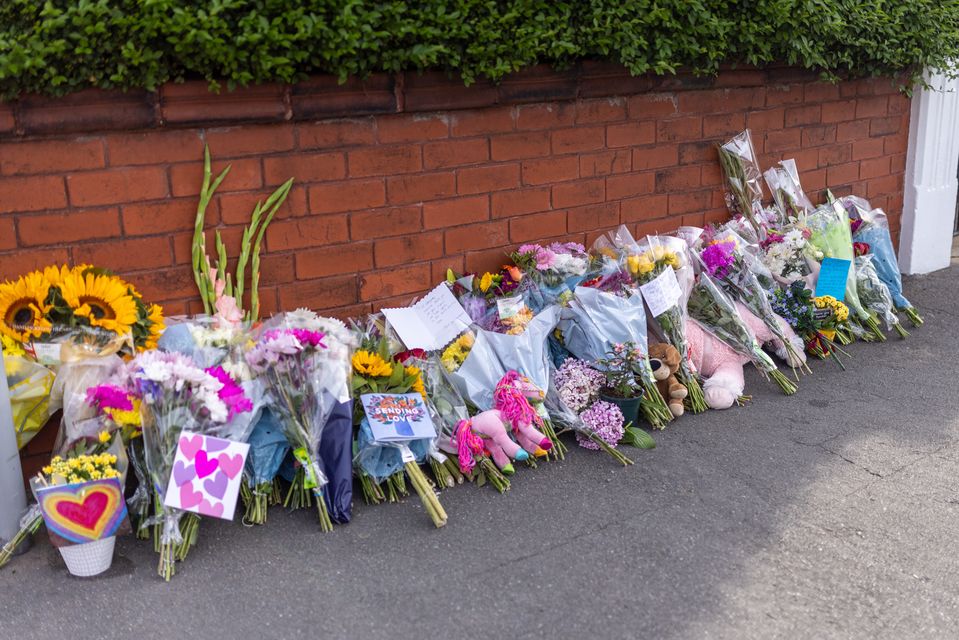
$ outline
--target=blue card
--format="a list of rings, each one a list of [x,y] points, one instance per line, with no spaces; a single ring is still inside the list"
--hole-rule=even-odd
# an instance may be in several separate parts
[[[842,259],[830,258],[826,257],[822,262],[816,287],[815,294],[816,297],[829,295],[840,301],[844,301],[851,262],[852,261]]]

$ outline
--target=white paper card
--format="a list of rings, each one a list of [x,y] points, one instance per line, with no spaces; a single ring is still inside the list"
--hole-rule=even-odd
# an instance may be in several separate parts
[[[193,512],[201,515],[232,520],[234,513],[244,467],[250,444],[182,431],[180,437],[164,501],[165,506]]]
[[[37,361],[41,364],[48,366],[55,366],[61,364],[61,349],[62,345],[59,343],[42,343],[34,342],[32,345]]]
[[[507,320],[516,316],[527,307],[522,297],[512,297],[510,298],[501,298],[496,300],[498,314],[501,320]]]
[[[441,349],[458,336],[471,324],[470,317],[460,305],[446,284],[440,284],[411,307],[383,309],[383,313],[408,349],[423,349],[428,351]]]
[[[360,398],[375,442],[403,442],[420,439],[436,437],[436,431],[422,397],[419,393],[409,393],[405,394],[362,394]]]
[[[657,317],[675,305],[681,298],[682,292],[673,268],[668,268],[652,281],[640,287],[642,295],[646,302],[653,317]]]

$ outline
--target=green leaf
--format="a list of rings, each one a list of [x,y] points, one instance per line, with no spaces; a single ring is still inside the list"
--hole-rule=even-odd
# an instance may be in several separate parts
[[[650,434],[639,428],[630,426],[625,429],[623,438],[621,439],[621,443],[642,449],[655,449],[656,443]]]

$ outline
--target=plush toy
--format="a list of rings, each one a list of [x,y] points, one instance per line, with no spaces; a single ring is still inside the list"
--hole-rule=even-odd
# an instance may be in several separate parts
[[[666,343],[655,343],[649,345],[649,357],[657,387],[662,397],[666,400],[670,410],[674,417],[678,417],[684,414],[683,400],[688,394],[687,388],[677,380],[676,374],[679,369],[681,361],[681,354],[675,347]]]
[[[462,420],[457,426],[454,439],[457,449],[457,455],[461,471],[466,474],[470,473],[475,465],[475,456],[487,454],[505,475],[512,475],[515,471],[510,459],[525,461],[530,455],[509,437],[499,411],[490,410],[481,413],[468,420]]]
[[[731,407],[743,393],[744,387],[743,366],[751,360],[734,350],[705,330],[699,323],[690,319],[685,324],[691,362],[704,379],[703,390],[706,403],[712,409],[723,409]],[[765,323],[737,301],[737,310],[760,344],[771,344],[776,355],[792,367],[797,367],[805,362],[804,346],[801,340],[783,319],[776,316],[784,334],[794,347],[793,352],[788,351],[770,330]]]

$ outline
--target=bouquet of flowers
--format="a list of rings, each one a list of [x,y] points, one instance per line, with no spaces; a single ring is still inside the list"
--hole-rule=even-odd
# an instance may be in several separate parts
[[[859,298],[854,260],[854,251],[849,221],[845,210],[840,202],[835,201],[830,205],[821,207],[806,219],[811,232],[809,242],[823,253],[825,257],[844,259],[850,262],[846,291],[846,302],[855,315],[856,320],[862,325],[865,332],[862,337],[867,340],[872,339],[884,341],[885,337],[872,313],[865,308]]]
[[[515,264],[537,285],[534,307],[538,310],[550,305],[564,302],[571,294],[572,290],[585,274],[590,262],[589,256],[582,244],[571,243],[553,243],[545,247],[538,244],[525,244],[509,255]]]
[[[718,147],[719,159],[727,183],[726,204],[732,213],[744,217],[752,227],[760,241],[764,238],[762,203],[762,176],[751,138],[751,131],[747,129]]]
[[[386,480],[391,502],[406,494],[404,472],[412,484],[428,514],[436,527],[443,527],[449,518],[418,462],[425,462],[434,446],[433,439],[415,439],[400,443],[382,443],[375,440],[363,406],[356,403],[354,411],[354,422],[358,427],[356,463],[361,471],[360,476],[365,498],[372,503],[379,503],[385,497],[379,484]],[[389,340],[372,327],[363,332],[359,348],[352,357],[353,377],[352,388],[354,397],[378,393],[393,394],[420,393],[424,404],[428,403],[421,369],[413,364],[405,365],[392,357]]]
[[[854,262],[857,280],[857,287],[862,305],[878,317],[883,320],[888,330],[895,330],[902,339],[909,335],[899,322],[890,290],[878,275],[874,263],[872,254],[866,253],[867,249],[861,254],[857,254]]]
[[[5,335],[0,335],[3,342],[2,352],[4,367],[10,398],[14,428],[16,433],[18,448],[22,449],[42,428],[46,424],[53,412],[50,407],[50,395],[54,382],[54,375],[53,371],[29,358],[20,343]]]
[[[688,392],[688,400],[691,410],[697,414],[707,409],[702,390],[690,363],[688,343],[686,339],[684,326],[686,317],[685,297],[689,295],[693,280],[692,269],[688,262],[685,241],[679,238],[664,236],[649,236],[644,243],[638,244],[634,242],[628,253],[626,260],[627,268],[640,287],[652,315],[667,339],[681,353],[680,377]],[[656,300],[655,308],[650,302],[651,298]],[[678,289],[679,296],[672,293]]]
[[[889,289],[896,308],[902,310],[915,327],[922,326],[923,320],[915,308],[903,295],[901,276],[889,229],[887,215],[880,209],[872,209],[867,201],[850,195],[841,201],[852,221],[853,240],[868,244],[877,275]]]
[[[796,222],[776,231],[770,231],[762,245],[763,251],[761,259],[776,281],[783,286],[787,286],[798,279],[807,287],[813,287],[818,270],[818,262],[824,258],[823,252],[808,243],[809,231]]]
[[[842,330],[848,318],[848,308],[828,295],[814,300],[810,291],[799,281],[777,290],[770,297],[772,309],[785,320],[804,341],[807,352],[821,359],[832,357],[840,367],[845,369],[838,357],[837,352],[848,355],[834,343],[838,331]]]
[[[481,277],[470,274],[459,277],[448,270],[447,279],[452,291],[473,322],[484,330],[500,333],[518,334],[523,332],[527,324],[532,320],[534,313],[529,303],[528,294],[536,286],[524,281],[524,275],[520,267],[505,267],[498,273],[485,272]]]
[[[698,276],[689,299],[688,306],[690,316],[701,324],[703,328],[736,351],[749,358],[762,373],[775,381],[786,395],[792,395],[797,389],[796,385],[780,372],[770,357],[764,352],[750,329],[739,313],[733,301],[726,296],[719,285],[707,272],[703,271]]]
[[[786,360],[794,370],[797,366],[807,372],[811,373],[797,349],[786,335],[782,325],[783,320],[773,311],[766,293],[749,264],[754,258],[740,249],[742,242],[735,234],[727,233],[720,237],[713,236],[700,251],[699,256],[707,274],[716,280],[731,297],[744,305],[749,311],[763,322],[781,344],[787,356]]]
[[[287,326],[285,316],[278,316],[270,327],[264,326],[253,347],[245,355],[247,363],[255,373],[265,380],[272,400],[270,409],[278,419],[286,435],[298,466],[285,502],[295,508],[310,507],[315,496],[321,530],[327,532],[333,529],[326,501],[322,498],[323,488],[328,481],[319,464],[319,447],[324,428],[336,404],[341,401],[344,376],[339,363],[327,353],[324,332]]]
[[[802,189],[799,179],[798,170],[794,159],[788,159],[780,162],[778,167],[769,168],[763,175],[767,185],[771,191],[782,221],[787,221],[792,218],[798,218],[813,212],[814,208],[811,202]]]

